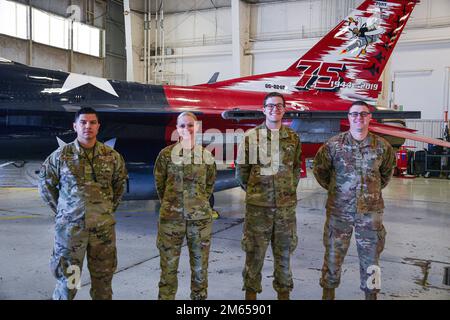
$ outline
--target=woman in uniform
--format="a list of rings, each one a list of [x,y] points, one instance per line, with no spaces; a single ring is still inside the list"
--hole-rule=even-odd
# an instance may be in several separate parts
[[[182,112],[177,119],[177,130],[180,137],[178,142],[163,149],[158,155],[154,169],[154,175],[157,191],[161,204],[158,227],[157,246],[160,252],[160,262],[161,272],[158,299],[168,300],[175,299],[178,285],[177,274],[181,249],[184,238],[186,238],[189,251],[191,271],[191,300],[202,300],[207,298],[207,272],[212,230],[212,217],[213,211],[208,200],[212,194],[216,175],[216,166],[212,154],[195,141],[195,134],[199,128],[197,118],[192,112]]]

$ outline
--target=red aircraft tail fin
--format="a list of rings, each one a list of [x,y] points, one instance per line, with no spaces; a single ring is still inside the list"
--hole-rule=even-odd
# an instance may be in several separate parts
[[[315,94],[331,94],[330,98],[346,100],[357,100],[376,101],[381,90],[381,82],[378,81],[395,46],[418,0],[365,0],[362,4],[325,36],[311,49],[285,71],[234,79],[215,83],[207,86],[234,90],[266,92],[275,91],[286,94],[293,94],[309,92]]]
[[[301,88],[308,86],[314,76],[318,77],[319,87],[333,87],[333,80],[338,82],[338,75],[343,78],[364,80],[370,82],[378,81],[407,22],[418,0],[389,0],[385,1],[371,0],[366,0],[356,9],[325,36],[312,48],[297,61],[287,69],[290,70],[301,70],[307,79],[301,79],[298,84]]]

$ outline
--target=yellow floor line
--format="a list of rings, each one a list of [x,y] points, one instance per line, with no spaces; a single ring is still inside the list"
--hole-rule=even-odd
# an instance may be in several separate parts
[[[9,192],[14,191],[37,191],[37,188],[31,188],[33,187],[28,188],[12,187],[0,187],[0,192],[3,191]]]
[[[37,190],[37,187],[0,187],[0,190],[28,190]]]
[[[39,218],[36,216],[13,216],[9,217],[0,217],[0,220],[11,220],[22,219],[26,219]]]

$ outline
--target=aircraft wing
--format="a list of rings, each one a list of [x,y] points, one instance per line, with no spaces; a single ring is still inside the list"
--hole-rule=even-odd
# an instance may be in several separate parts
[[[371,132],[393,136],[412,140],[426,143],[445,147],[450,148],[450,142],[445,141],[421,135],[405,130],[406,128],[392,126],[380,124],[372,124],[368,127]]]
[[[417,131],[408,128],[374,122],[372,122],[368,128],[371,132],[413,140],[446,147],[450,147],[450,142],[420,135],[413,132]],[[315,120],[319,119],[323,120],[332,119],[342,119],[342,125],[345,127],[349,127],[347,119],[347,111],[286,111],[285,116],[286,119],[294,119]],[[404,112],[384,110],[382,111],[373,111],[373,119],[420,119],[420,112],[412,111],[402,111]],[[225,119],[231,119],[240,120],[265,118],[262,112],[255,110],[230,110],[222,113],[222,117]]]
[[[413,133],[416,131],[408,128],[372,122],[368,128],[371,132],[393,136],[450,148],[450,142]],[[198,108],[198,110],[190,110],[197,115],[221,115],[223,119],[244,120],[264,119],[264,114],[255,107],[251,107],[247,106],[246,111],[242,108],[237,108],[234,110],[225,110],[222,108]],[[293,119],[316,120],[320,119],[325,120],[332,119],[346,119],[347,115],[347,111],[291,111],[287,110],[285,114],[284,119]],[[420,119],[420,112],[416,111],[376,111],[372,113],[374,119]],[[158,114],[171,114],[175,115],[185,110],[181,108],[172,108],[169,110],[164,110],[153,111],[138,109],[130,109],[125,113],[136,113],[153,115]],[[343,125],[348,127],[348,122],[344,120]],[[117,113],[124,113],[122,110]]]
[[[347,119],[348,111],[301,111],[285,110],[284,119],[309,119],[313,120],[322,119]],[[401,111],[381,110],[372,112],[372,119],[420,119],[421,115],[421,111]],[[245,120],[258,119],[262,119],[265,117],[260,108],[256,109],[247,110],[239,109],[223,111],[222,116],[224,119]]]

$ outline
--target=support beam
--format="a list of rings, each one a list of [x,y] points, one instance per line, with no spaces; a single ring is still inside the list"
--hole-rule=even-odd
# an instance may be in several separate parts
[[[391,80],[391,60],[389,60],[380,78],[380,80],[382,83],[382,90],[379,95],[377,103],[377,106],[384,107],[389,108],[387,107],[391,107],[390,104],[389,96],[392,83]]]
[[[123,4],[124,6],[124,10],[125,32],[126,47],[127,67],[127,81],[134,81],[133,59],[132,40],[132,29],[131,18],[130,1],[128,0],[124,0]]]
[[[74,45],[74,34],[73,30],[74,26],[74,20],[72,20],[70,21],[69,40],[69,49],[68,56],[69,54],[68,61],[68,72],[72,72],[73,67]]]
[[[450,67],[445,67],[444,84],[444,94],[443,109],[444,119],[447,123],[448,119],[449,108],[450,92]]]
[[[249,49],[250,11],[250,6],[242,0],[232,0],[231,12],[232,18],[232,50],[233,72],[235,77],[239,77],[251,75],[252,71],[252,60],[250,55],[245,55],[245,51]]]
[[[28,16],[29,21],[28,26],[28,35],[29,37],[27,49],[27,65],[32,66],[33,64],[33,29],[32,10],[32,5],[31,0],[29,0],[28,3],[29,7]]]
[[[143,82],[147,84],[149,83],[148,74],[148,56],[147,54],[149,49],[148,38],[148,20],[149,22],[148,16],[148,12],[150,11],[148,7],[148,1],[144,0],[145,9],[144,10],[144,29],[143,27],[144,35],[144,44],[143,55],[144,59],[143,78]]]

